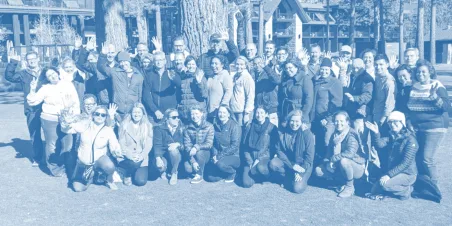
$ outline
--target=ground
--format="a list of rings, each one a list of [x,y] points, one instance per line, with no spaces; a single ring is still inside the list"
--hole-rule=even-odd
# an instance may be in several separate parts
[[[30,147],[23,111],[22,98],[18,93],[0,93],[0,152],[3,157],[0,160],[0,195],[0,213],[1,225],[213,225],[452,225],[452,169],[449,164],[452,157],[452,149],[449,138],[452,134],[452,129],[448,130],[447,137],[436,155],[440,172],[440,187],[444,196],[441,205],[427,200],[412,199],[404,201],[392,199],[373,201],[357,196],[347,199],[338,198],[333,190],[311,186],[301,195],[293,194],[274,184],[258,184],[247,190],[234,184],[214,183],[205,183],[192,185],[186,180],[180,180],[176,186],[170,186],[164,181],[151,181],[144,187],[126,187],[119,184],[119,191],[110,191],[107,187],[95,185],[90,187],[87,192],[75,193],[67,188],[66,178],[54,178],[47,175],[37,168],[32,168],[28,158]],[[443,71],[440,78],[449,89],[449,80],[451,75]]]

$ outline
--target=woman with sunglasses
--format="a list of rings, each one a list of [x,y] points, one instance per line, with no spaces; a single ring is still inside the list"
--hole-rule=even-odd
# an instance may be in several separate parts
[[[269,170],[268,166],[270,159],[270,149],[278,140],[278,134],[277,127],[271,123],[268,116],[268,112],[264,106],[260,105],[255,109],[255,118],[244,130],[241,148],[243,152],[244,159],[243,182],[243,186],[247,188],[252,187],[257,179],[263,180],[267,180],[269,175]]]
[[[171,174],[169,182],[170,185],[176,185],[178,178],[178,168],[181,161],[181,153],[184,149],[184,128],[179,118],[179,114],[177,110],[172,108],[166,110],[165,115],[165,121],[161,124],[156,126],[154,130],[154,157],[153,162],[155,166],[160,173],[161,174],[161,178],[165,179],[166,175],[169,165],[172,167],[168,170]]]
[[[188,160],[184,162],[185,169],[187,173],[194,175],[190,183],[195,184],[203,182],[203,174],[206,163],[210,160],[210,152],[213,145],[214,135],[214,129],[212,124],[206,121],[205,117],[205,113],[202,107],[198,106],[194,106],[191,110],[191,118],[192,122],[189,124],[184,132],[184,146],[185,150],[188,155]]]
[[[122,152],[124,155],[124,160],[119,163],[119,166],[126,170],[123,181],[126,186],[130,186],[132,183],[132,175],[133,177],[133,183],[137,186],[144,186],[147,182],[148,178],[148,174],[149,152],[151,151],[153,143],[153,129],[152,125],[148,120],[144,106],[140,103],[135,103],[132,108],[129,114],[126,115],[119,128],[119,142],[121,146]]]
[[[354,180],[362,177],[365,170],[365,161],[363,149],[358,133],[350,127],[350,118],[347,112],[343,111],[339,111],[333,116],[333,120],[335,127],[335,131],[333,134],[323,163],[315,169],[316,176],[323,178],[338,179],[346,184],[337,189],[338,197],[345,198],[350,197],[355,193],[354,184]]]
[[[69,125],[80,134],[80,145],[78,149],[78,155],[76,168],[73,177],[73,189],[77,192],[85,191],[93,181],[95,171],[100,170],[107,175],[107,186],[112,190],[118,190],[117,186],[113,183],[113,174],[115,171],[115,165],[114,163],[108,154],[109,153],[116,158],[122,158],[121,147],[112,128],[106,125],[106,121],[109,120],[109,116],[107,108],[101,105],[96,107],[92,114],[92,119],[71,124]]]
[[[374,184],[371,193],[365,195],[369,198],[375,200],[384,198],[386,194],[393,196],[401,200],[409,199],[413,190],[413,184],[415,183],[417,176],[417,169],[415,159],[419,146],[413,133],[406,128],[406,119],[404,114],[398,111],[394,111],[388,116],[387,120],[390,130],[390,137],[381,137],[377,124],[375,123],[366,122],[366,125],[372,133],[374,133],[373,139],[374,144],[379,148],[389,147],[388,163],[386,172],[383,172],[383,175],[378,182]]]
[[[213,124],[215,129],[213,146],[211,151],[212,159],[211,164],[208,165],[208,170],[206,170],[206,179],[211,182],[216,182],[224,179],[225,184],[234,182],[236,171],[240,167],[239,149],[241,133],[241,128],[235,119],[232,110],[226,105],[221,105],[218,109],[218,115],[215,119]]]
[[[43,70],[42,73],[46,78],[48,83],[42,86],[37,92],[31,91],[27,96],[27,103],[31,106],[36,106],[42,104],[41,123],[46,141],[45,152],[45,161],[50,172],[54,177],[62,177],[65,171],[65,162],[70,162],[70,153],[72,145],[72,135],[67,134],[62,131],[59,121],[59,117],[63,110],[72,115],[80,114],[80,101],[76,90],[74,86],[71,82],[60,80],[59,70],[53,67],[48,67]],[[63,148],[56,148],[60,141],[62,144]],[[67,173],[69,173],[71,169],[66,169]]]

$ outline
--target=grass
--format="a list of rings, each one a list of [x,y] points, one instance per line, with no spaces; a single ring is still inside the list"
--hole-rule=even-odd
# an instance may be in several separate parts
[[[22,104],[2,104],[0,108],[0,151],[2,155],[0,162],[0,179],[2,183],[0,187],[0,213],[1,225],[214,225],[448,225],[452,224],[452,198],[452,170],[449,163],[452,158],[452,148],[446,138],[437,155],[440,172],[440,187],[443,193],[443,202],[439,204],[424,200],[411,199],[407,201],[400,201],[393,199],[387,199],[383,201],[374,201],[356,196],[348,199],[337,198],[334,191],[316,187],[309,187],[304,194],[299,195],[291,193],[274,184],[257,184],[248,190],[232,184],[206,182],[192,186],[188,180],[180,180],[176,186],[169,186],[166,181],[151,181],[144,187],[125,187],[119,183],[119,191],[111,191],[103,186],[93,185],[86,192],[76,193],[67,188],[66,178],[53,178],[32,167],[28,159],[30,147]],[[448,138],[452,134],[449,129]]]

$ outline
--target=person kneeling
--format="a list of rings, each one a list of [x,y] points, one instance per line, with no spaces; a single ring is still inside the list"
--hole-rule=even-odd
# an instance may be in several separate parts
[[[154,140],[154,148],[155,166],[161,175],[162,178],[166,178],[166,172],[168,168],[168,162],[171,166],[170,170],[171,176],[169,183],[171,185],[176,185],[178,178],[178,168],[181,161],[181,155],[180,151],[184,150],[183,143],[183,137],[184,129],[180,120],[178,111],[174,108],[166,109],[165,116],[165,122],[155,127]]]
[[[312,167],[315,149],[314,144],[314,137],[311,131],[308,129],[303,130],[302,125],[302,119],[303,115],[301,110],[294,110],[289,113],[286,119],[288,127],[284,128],[282,132],[279,133],[279,140],[276,149],[276,155],[270,162],[270,170],[278,176],[283,177],[286,181],[290,183],[290,189],[296,193],[303,193],[307,187],[307,182],[312,174]]]
[[[322,164],[315,169],[316,176],[323,178],[337,179],[344,180],[345,184],[338,189],[338,196],[343,198],[350,197],[354,194],[354,180],[362,177],[365,170],[365,161],[364,154],[358,133],[354,129],[350,128],[350,122],[349,115],[344,111],[339,111],[334,116],[335,131],[329,143],[329,147],[323,164]]]
[[[213,146],[211,152],[212,156],[212,160],[206,171],[206,179],[211,182],[216,182],[222,179],[227,183],[231,183],[234,182],[236,171],[240,166],[239,149],[241,133],[241,128],[233,116],[231,109],[226,105],[221,105],[218,109],[218,114],[214,121],[214,129],[215,129]]]
[[[116,158],[121,158],[122,156],[120,145],[112,128],[105,125],[106,120],[109,120],[109,115],[105,106],[99,106],[92,112],[92,120],[79,122],[68,125],[73,128],[76,132],[80,133],[80,142],[78,150],[78,157],[76,167],[72,178],[74,191],[79,192],[87,190],[90,184],[92,184],[95,171],[99,169],[107,175],[107,186],[112,190],[118,190],[117,186],[113,183],[113,174],[115,171],[115,165],[112,160],[108,155],[109,150],[112,156]]]
[[[277,127],[271,123],[267,112],[264,106],[258,106],[255,111],[255,119],[246,127],[242,141],[243,155],[245,160],[243,174],[243,186],[248,188],[254,185],[256,179],[260,179],[267,180],[269,175],[270,146],[278,141],[278,134]]]
[[[138,186],[143,186],[147,183],[148,177],[149,152],[152,148],[153,142],[153,129],[152,125],[148,120],[144,106],[140,103],[135,103],[130,113],[126,115],[119,129],[119,141],[124,154],[124,159],[118,165],[125,170],[124,179],[123,181],[124,185],[129,186],[132,184],[132,175],[133,177],[133,183]]]
[[[391,131],[390,132],[390,137],[380,137],[378,126],[374,123],[366,122],[366,126],[375,134],[373,142],[380,148],[386,147],[387,146],[392,148],[389,150],[388,171],[380,178],[379,182],[375,183],[370,194],[366,194],[367,197],[374,200],[384,198],[386,194],[392,195],[401,200],[406,200],[410,198],[413,190],[413,184],[415,183],[417,176],[417,169],[415,159],[419,146],[415,137],[406,127],[405,115],[401,112],[395,111],[388,116],[387,122]]]

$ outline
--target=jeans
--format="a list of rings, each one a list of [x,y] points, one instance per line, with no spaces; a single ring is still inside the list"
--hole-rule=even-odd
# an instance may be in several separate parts
[[[160,173],[166,172],[168,168],[168,160],[170,165],[171,163],[171,174],[174,174],[178,172],[178,168],[181,161],[181,155],[179,151],[178,150],[176,151],[169,151],[165,153],[162,157],[163,163],[164,163],[163,167],[160,168],[155,165],[155,157],[152,161],[156,168]]]
[[[219,160],[215,163],[211,162],[208,167],[206,171],[207,176],[206,177],[207,180],[212,182],[216,182],[222,179],[234,179],[235,174],[240,165],[240,158],[236,156],[225,156]]]
[[[303,180],[299,181],[295,181],[295,174],[293,170],[291,169],[286,169],[285,165],[284,164],[279,158],[275,157],[270,162],[269,167],[272,172],[272,173],[277,174],[277,176],[283,177],[284,181],[284,183],[289,185],[288,189],[292,191],[295,193],[300,194],[304,192],[308,186],[307,183],[310,177],[312,172],[312,168],[308,169],[303,173],[301,175]]]
[[[432,182],[437,183],[438,179],[437,164],[434,157],[442,142],[445,136],[446,132],[417,132],[417,139],[419,143],[419,151],[416,157],[419,174],[428,176],[431,178]]]
[[[72,146],[72,141],[68,142],[72,137],[69,136],[61,131],[58,121],[52,121],[41,119],[41,122],[46,142],[45,151],[45,158],[47,166],[53,176],[61,176],[64,172],[64,163],[70,161],[69,157],[70,153],[62,149],[61,144],[63,143],[67,144],[71,143]],[[61,142],[64,137],[65,141]]]
[[[344,182],[348,185],[353,186],[353,179],[359,179],[363,176],[365,168],[365,164],[359,164],[352,160],[347,158],[342,158],[341,160],[335,163],[336,170],[333,173],[327,170],[327,165],[330,162],[327,162],[315,168],[315,172],[316,176],[322,178],[334,178]]]
[[[147,183],[148,179],[148,168],[147,166],[141,167],[142,161],[138,162],[135,162],[129,159],[125,159],[119,163],[119,166],[124,169],[125,169],[126,172],[125,177],[129,177],[133,176],[132,181],[136,186],[143,186]]]
[[[26,114],[27,124],[28,129],[32,146],[33,150],[33,160],[37,162],[39,162],[43,161],[44,155],[44,150],[43,143],[41,137],[41,121],[40,117],[41,111],[36,111],[38,112],[29,112]]]
[[[316,143],[315,148],[315,152],[314,165],[317,165],[321,163],[326,155],[326,151],[327,151],[329,145],[330,139],[335,130],[335,127],[333,123],[329,121],[327,122],[326,126],[323,126],[320,121],[314,121],[311,126],[311,129],[315,136],[315,141]]]
[[[100,158],[94,163],[94,169],[97,170],[102,170],[107,176],[107,182],[112,183],[113,181],[113,177],[112,179],[113,174],[115,171],[115,166],[113,162],[110,158],[109,156],[105,155]],[[92,182],[92,180],[91,179],[86,185],[80,182],[76,181],[73,182],[73,187],[74,191],[79,192],[87,190],[87,189]]]
[[[200,168],[199,169],[198,171],[194,171],[194,170],[190,161],[191,160],[184,162],[184,166],[187,173],[191,174],[193,173],[203,176],[204,169],[207,162],[209,161],[210,157],[210,151],[199,151],[193,156],[188,157],[191,159],[193,159],[198,163]]]
[[[415,183],[417,175],[410,175],[402,173],[391,178],[383,185],[381,185],[378,180],[372,188],[372,194],[382,194],[383,192],[387,192],[399,198],[408,198],[411,196],[412,190],[412,185]]]
[[[243,182],[243,187],[247,188],[252,187],[255,183],[256,178],[262,177],[260,178],[268,179],[269,173],[269,162],[270,162],[269,158],[263,158],[265,159],[261,159],[257,165],[250,169],[250,166],[245,166],[243,172],[243,178],[242,176]]]

